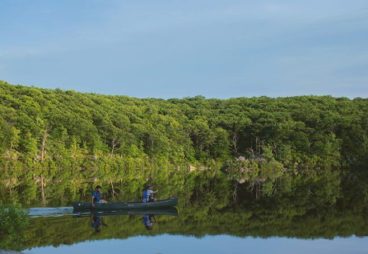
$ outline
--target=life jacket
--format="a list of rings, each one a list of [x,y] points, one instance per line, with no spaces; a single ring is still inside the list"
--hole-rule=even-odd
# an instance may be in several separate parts
[[[143,197],[142,202],[145,203],[150,202],[150,200],[152,196],[153,191],[148,189],[147,189],[143,191]]]

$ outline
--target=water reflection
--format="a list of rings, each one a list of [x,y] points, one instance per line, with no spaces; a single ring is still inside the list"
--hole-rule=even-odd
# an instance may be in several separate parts
[[[91,225],[95,232],[98,233],[101,231],[101,227],[103,226],[107,227],[107,225],[108,224],[104,223],[103,217],[96,214],[92,215],[91,216]]]
[[[104,217],[109,216],[121,216],[126,215],[135,216],[139,216],[143,215],[142,219],[144,227],[148,230],[152,230],[156,220],[155,216],[178,216],[178,210],[174,207],[170,207],[165,209],[141,210],[131,210],[109,211],[104,211],[92,212],[80,213],[74,214],[74,217],[79,218],[90,216],[91,220],[90,219],[90,224],[96,233],[99,233],[103,227],[109,227],[105,222]]]
[[[73,214],[73,207],[35,207],[33,208],[29,208],[28,211],[28,215],[31,217],[53,217],[71,215]]]
[[[337,237],[368,236],[368,191],[367,178],[361,175],[353,177],[343,177],[333,172],[326,172],[310,176],[301,175],[290,178],[279,179],[272,185],[263,184],[259,189],[262,195],[256,195],[250,185],[246,183],[237,185],[235,189],[232,182],[221,177],[213,176],[209,179],[197,178],[190,191],[185,191],[179,198],[181,202],[178,207],[180,216],[175,208],[155,210],[128,210],[70,214],[70,208],[65,207],[55,208],[38,208],[30,209],[32,217],[28,228],[19,232],[15,232],[13,239],[5,235],[0,235],[0,248],[16,249],[20,250],[37,247],[53,245],[74,244],[92,240],[129,239],[140,236],[178,235],[182,237],[193,236],[202,238],[211,235],[229,235],[243,238],[258,237],[264,238],[275,237],[283,238],[288,237],[303,239],[333,239]],[[14,241],[16,236],[19,241]]]
[[[43,217],[36,217],[31,219],[30,227],[23,232],[18,233],[22,240],[14,247],[20,249],[51,245],[58,246],[64,244],[73,244],[90,240],[125,239],[138,236],[157,236],[163,234],[203,237],[207,235],[230,235],[240,237],[294,237],[306,239],[325,238],[332,239],[338,236],[350,236],[355,235],[368,236],[368,217],[365,210],[353,205],[349,210],[338,206],[302,207],[292,208],[292,203],[282,203],[258,202],[254,204],[250,204],[248,208],[218,208],[192,205],[180,207],[180,216],[175,208],[145,211],[116,211],[74,214],[73,216]]]
[[[315,240],[311,239],[307,240],[303,239],[273,237],[271,238],[259,238],[247,237],[243,238],[225,235],[207,236],[200,238],[196,238],[192,236],[170,235],[162,235],[149,237],[141,236],[131,237],[128,239],[116,239],[96,241],[88,241],[70,245],[63,245],[56,248],[52,246],[42,247],[24,251],[25,254],[47,254],[51,253],[55,254],[68,253],[81,253],[98,254],[105,252],[110,254],[131,253],[139,254],[154,253],[160,253],[185,254],[190,253],[213,254],[242,254],[246,253],[259,254],[308,254],[312,253],[317,254],[366,254],[367,250],[368,238],[348,237],[350,238],[336,238],[333,240],[319,239]]]
[[[153,214],[145,214],[143,217],[143,223],[146,229],[148,230],[152,230],[153,228],[154,223],[156,222],[155,218]]]

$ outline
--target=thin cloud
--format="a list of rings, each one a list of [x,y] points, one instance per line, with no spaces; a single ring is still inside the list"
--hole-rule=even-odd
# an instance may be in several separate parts
[[[342,0],[276,1],[223,0],[185,1],[91,1],[91,7],[75,1],[53,3],[39,0],[38,5],[16,6],[11,8],[3,2],[1,6],[5,13],[0,18],[2,37],[0,44],[0,65],[6,67],[0,69],[1,79],[22,83],[55,87],[69,87],[78,84],[74,88],[78,90],[97,92],[126,94],[143,97],[183,97],[187,95],[202,94],[214,97],[249,95],[270,95],[310,93],[340,94],[344,92],[355,91],[360,88],[363,94],[368,95],[368,91],[361,85],[368,80],[368,74],[362,70],[368,63],[368,12],[366,1],[356,0],[347,2]],[[100,88],[102,84],[112,84]]]

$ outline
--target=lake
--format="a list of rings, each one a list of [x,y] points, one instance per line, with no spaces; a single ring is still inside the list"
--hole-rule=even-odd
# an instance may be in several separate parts
[[[291,178],[291,183],[283,179],[276,181],[271,193],[246,184],[233,185],[233,181],[221,176],[194,177],[190,188],[183,188],[178,196],[180,202],[176,208],[169,208],[152,211],[148,214],[143,211],[124,211],[117,213],[75,213],[70,205],[72,200],[51,199],[45,208],[37,204],[28,204],[28,225],[20,229],[10,227],[7,234],[0,234],[0,249],[16,250],[25,253],[125,253],[239,253],[365,253],[368,245],[368,210],[366,178],[340,175],[328,173],[316,175]],[[118,200],[134,200],[134,197],[114,197]],[[89,195],[78,198],[82,200],[89,200]]]
[[[181,254],[192,253],[209,253],[213,254],[228,253],[238,254],[243,253],[278,253],[282,254],[295,253],[329,253],[333,254],[346,253],[367,253],[367,248],[368,238],[359,238],[355,237],[343,238],[338,237],[331,240],[327,239],[316,239],[310,240],[291,238],[281,238],[275,237],[263,238],[245,237],[245,238],[226,235],[206,236],[201,238],[197,238],[192,236],[183,236],[163,234],[159,236],[137,236],[122,240],[115,239],[111,240],[88,241],[70,245],[63,245],[56,247],[50,246],[38,248],[34,248],[23,252],[33,254],[54,253],[89,253],[94,254],[106,252],[111,253],[152,253],[156,254],[173,253]]]
[[[100,253],[108,251],[110,253],[229,253],[365,253],[368,242],[368,218],[367,214],[352,210],[340,209],[333,207],[314,209],[303,215],[295,215],[278,212],[277,205],[272,209],[260,206],[252,209],[227,208],[220,211],[206,207],[201,208],[200,206],[175,209],[165,209],[155,214],[150,214],[127,212],[112,215],[98,214],[73,214],[71,208],[66,207],[56,208],[39,208],[30,210],[30,224],[24,232],[20,232],[21,237],[14,249],[20,250],[24,253]]]

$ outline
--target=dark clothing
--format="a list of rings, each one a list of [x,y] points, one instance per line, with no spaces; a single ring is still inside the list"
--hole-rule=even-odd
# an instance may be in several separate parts
[[[143,222],[146,227],[152,227],[153,225],[153,215],[144,215],[143,218]]]
[[[102,223],[101,222],[101,218],[98,216],[93,216],[91,226],[94,228],[98,228],[100,227]]]
[[[102,223],[103,225],[102,218],[99,216],[95,216],[95,214],[92,218],[91,226],[94,228],[96,233],[100,232],[101,228]]]
[[[94,202],[95,203],[99,203],[101,199],[101,193],[98,191],[94,191],[92,194],[92,195]]]

